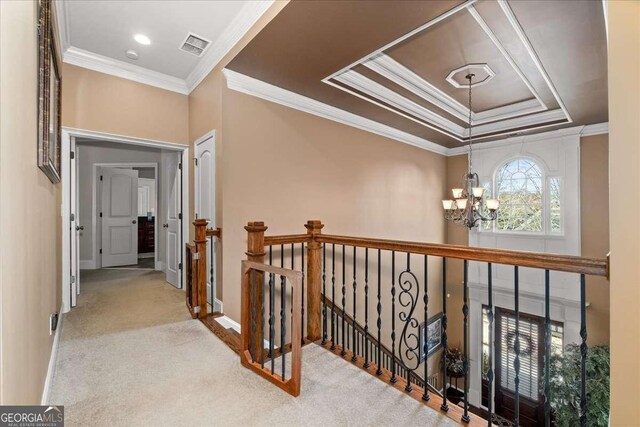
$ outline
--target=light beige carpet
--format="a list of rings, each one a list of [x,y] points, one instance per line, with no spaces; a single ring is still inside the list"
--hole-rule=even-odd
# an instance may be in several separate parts
[[[65,316],[50,402],[64,405],[67,426],[256,426],[260,425],[311,426],[412,425],[445,426],[457,424],[316,345],[304,346],[301,396],[293,398],[240,365],[238,357],[198,321],[191,319],[184,305],[184,293],[165,283],[162,273],[130,270],[101,270],[84,275],[78,306]]]

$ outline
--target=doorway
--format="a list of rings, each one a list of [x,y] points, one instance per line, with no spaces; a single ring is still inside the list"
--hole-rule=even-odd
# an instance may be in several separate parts
[[[124,255],[131,257],[125,261],[137,265],[139,252],[151,259],[150,266],[157,270],[170,271],[166,281],[181,289],[184,282],[184,272],[181,268],[184,263],[184,241],[189,232],[189,190],[188,186],[189,146],[165,142],[154,141],[83,130],[63,128],[61,141],[62,169],[62,196],[63,268],[62,276],[63,312],[69,311],[76,303],[81,287],[81,268],[100,268],[106,246],[94,244],[96,256],[86,255],[82,260],[80,250],[80,240],[82,236],[104,234],[112,245],[107,256]],[[129,203],[109,210],[111,214],[108,218],[104,211],[93,207],[89,216],[103,214],[103,219],[125,221],[120,217],[127,213],[126,224],[117,224],[112,222],[89,221],[80,214],[80,202],[87,194],[79,194],[79,165],[78,152],[86,141],[105,144],[110,143],[132,149],[154,149],[162,153],[162,159],[152,164],[130,163],[125,166],[120,162],[105,162],[96,168],[94,184],[102,175],[104,183],[106,169],[112,185],[106,194],[98,193],[100,186],[96,185],[92,200],[102,199],[108,195],[127,194]],[[140,185],[138,181],[145,168],[155,168],[154,176],[156,197],[154,206],[152,181],[147,181]],[[161,203],[159,194],[166,190],[171,194],[174,210],[169,209],[169,200]],[[172,234],[164,226],[171,215],[173,221]],[[141,236],[145,229],[138,227],[141,220],[147,223],[147,235]],[[165,242],[165,251],[158,253],[160,240]],[[99,226],[110,228],[99,233],[93,231]],[[171,174],[172,184],[165,183]],[[126,262],[121,259],[115,263],[121,265]],[[114,259],[106,261],[105,266],[112,263]],[[174,245],[170,250],[167,246],[169,242]],[[90,226],[85,226],[82,222],[90,222]],[[161,173],[173,169],[173,173]],[[141,178],[151,180],[150,176]],[[146,210],[146,216],[140,209]]]

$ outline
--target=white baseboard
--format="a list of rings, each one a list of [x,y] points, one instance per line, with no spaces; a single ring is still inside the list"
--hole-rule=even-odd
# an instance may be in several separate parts
[[[216,311],[221,313],[225,312],[223,310],[223,302],[216,298],[214,298],[214,302],[213,311]]]
[[[216,321],[226,328],[231,328],[240,333],[241,327],[241,325],[237,322],[225,315],[215,319]]]
[[[79,262],[79,266],[81,270],[93,270],[97,269],[96,263],[95,260],[80,260]]]
[[[138,258],[155,258],[155,253],[153,252],[149,253],[146,253],[138,254]]]
[[[49,405],[49,400],[50,390],[52,385],[53,377],[55,373],[55,368],[61,332],[63,325],[64,313],[60,312],[57,327],[55,333],[49,362],[48,367],[46,379],[44,385],[41,401],[41,405]]]

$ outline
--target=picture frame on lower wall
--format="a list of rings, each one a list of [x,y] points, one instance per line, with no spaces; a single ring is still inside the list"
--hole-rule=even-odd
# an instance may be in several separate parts
[[[422,362],[426,360],[429,356],[441,348],[442,348],[442,323],[443,313],[441,312],[428,319],[428,321],[420,324],[419,329],[419,338],[420,360]],[[425,337],[427,341],[427,353],[424,353]]]
[[[39,28],[38,32],[39,50],[38,97],[38,142],[37,157],[38,167],[42,170],[52,183],[60,183],[61,157],[61,71],[54,33],[52,5],[52,0],[39,0],[38,4],[39,10]]]

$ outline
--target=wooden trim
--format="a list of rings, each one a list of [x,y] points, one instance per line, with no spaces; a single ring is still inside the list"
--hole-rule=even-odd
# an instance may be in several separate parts
[[[316,344],[339,357],[365,371],[384,382],[384,383],[397,389],[434,410],[460,424],[475,427],[487,426],[487,421],[473,413],[469,413],[470,421],[464,424],[461,420],[463,413],[463,408],[452,404],[448,405],[449,409],[446,413],[440,409],[443,402],[441,397],[433,393],[429,393],[430,398],[427,402],[422,399],[424,391],[422,387],[412,384],[413,389],[409,392],[405,391],[406,382],[403,378],[396,376],[397,381],[394,383],[390,381],[392,376],[391,372],[381,367],[382,374],[377,375],[378,366],[374,363],[370,363],[368,368],[364,368],[364,358],[356,355],[356,362],[351,362],[354,354],[348,350],[342,355],[342,346],[336,345],[334,350],[331,350],[330,343],[323,345],[316,341]]]
[[[322,245],[314,238],[321,233],[321,231],[324,226],[320,220],[309,220],[306,225],[309,242],[307,245],[307,266],[306,270],[307,284],[307,305],[306,309],[307,317],[307,339],[314,341],[321,338],[321,324],[322,320],[321,315],[321,271]]]
[[[308,234],[294,234],[292,235],[266,236],[264,238],[264,246],[301,243],[308,243],[313,239],[312,235]]]
[[[302,272],[266,265],[262,263],[250,261],[242,261],[241,282],[241,364],[295,397],[300,394],[301,376],[301,347],[302,333],[301,329],[302,291]],[[293,292],[292,329],[291,334],[291,377],[287,380],[283,380],[279,374],[271,374],[270,370],[261,366],[260,359],[265,352],[261,351],[257,361],[250,353],[251,341],[256,339],[251,336],[251,303],[250,274],[252,270],[261,273],[261,277],[266,273],[272,273],[284,277],[291,283]],[[261,334],[258,334],[261,341],[259,349],[263,343]]]
[[[605,259],[543,253],[492,249],[458,245],[436,244],[342,236],[321,234],[314,237],[318,242],[325,243],[369,248],[435,256],[518,266],[607,277],[607,259]]]
[[[197,271],[195,283],[194,282],[196,287],[194,293],[197,297],[197,304],[200,308],[196,316],[200,319],[207,317],[207,273],[206,263],[207,255],[207,243],[206,230],[207,220],[203,219],[196,219],[193,223],[195,227],[195,237],[194,241],[198,258],[197,260],[191,259],[194,264],[194,271]]]
[[[197,279],[198,271],[196,267],[197,265],[197,260],[194,260],[193,254],[196,254],[196,247],[186,242],[185,247],[185,256],[186,262],[185,266],[186,270],[185,275],[186,278],[185,283],[185,295],[186,305],[193,319],[197,318],[197,314],[194,308],[198,305],[197,300],[197,293],[194,292],[194,284],[197,283]]]
[[[212,236],[214,237],[221,238],[222,236],[222,230],[221,228],[217,228],[215,229],[207,229],[206,232],[206,236],[208,237]]]

